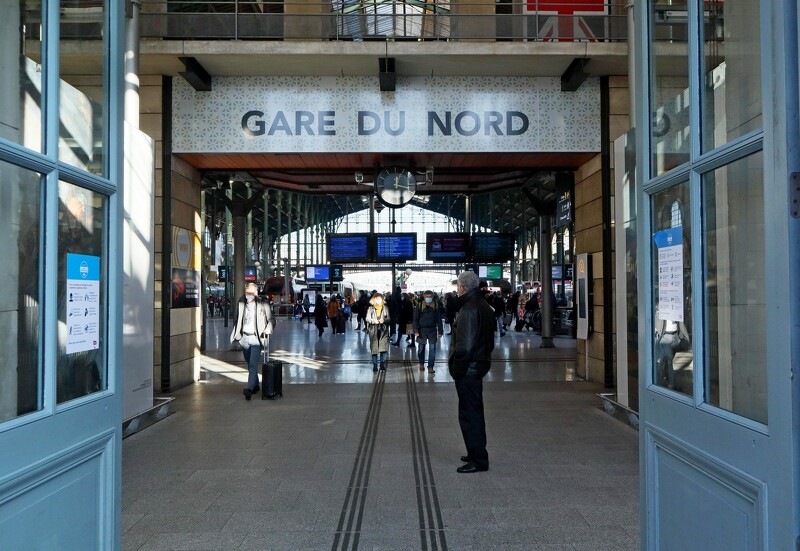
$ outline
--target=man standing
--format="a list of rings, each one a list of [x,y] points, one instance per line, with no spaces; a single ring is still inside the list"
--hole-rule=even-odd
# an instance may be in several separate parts
[[[472,473],[488,470],[488,454],[486,448],[486,437],[482,393],[482,380],[491,367],[491,355],[494,345],[495,316],[493,310],[483,297],[478,288],[480,278],[473,272],[462,272],[457,278],[458,311],[452,330],[452,338],[448,358],[449,371],[454,380],[459,400],[458,406],[459,422],[467,453],[460,459],[466,463],[456,470],[460,473]]]
[[[274,325],[274,320],[269,302],[258,297],[258,286],[251,282],[245,285],[245,295],[237,301],[236,323],[231,334],[231,342],[238,342],[243,351],[245,361],[248,368],[248,382],[243,391],[246,400],[250,400],[252,395],[259,390],[258,368],[260,355],[264,346],[268,345],[268,337],[272,332]]]
[[[438,339],[443,335],[443,327],[440,309],[432,291],[426,290],[423,295],[423,301],[413,310],[413,329],[418,339],[418,353],[419,367],[420,371],[424,371],[424,366],[426,346],[430,346],[428,362],[428,373],[431,375],[435,374],[434,365]]]

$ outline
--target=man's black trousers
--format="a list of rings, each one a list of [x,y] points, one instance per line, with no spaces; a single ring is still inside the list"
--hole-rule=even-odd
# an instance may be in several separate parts
[[[468,374],[462,378],[454,379],[459,400],[459,422],[468,455],[472,463],[480,467],[488,467],[488,454],[486,448],[486,436],[482,392],[482,378]]]

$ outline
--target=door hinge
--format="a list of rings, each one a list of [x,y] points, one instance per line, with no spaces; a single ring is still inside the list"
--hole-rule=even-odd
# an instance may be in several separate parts
[[[792,172],[790,176],[790,195],[789,200],[791,217],[795,218],[800,218],[800,172]]]

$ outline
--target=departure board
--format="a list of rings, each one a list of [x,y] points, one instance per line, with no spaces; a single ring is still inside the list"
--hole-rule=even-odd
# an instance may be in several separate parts
[[[468,234],[464,233],[426,233],[426,256],[427,260],[437,262],[462,262],[467,259],[469,240]]]
[[[477,233],[472,235],[472,257],[475,262],[500,263],[510,261],[513,257],[514,252],[515,236],[509,233]]]
[[[368,262],[371,260],[370,256],[370,235],[365,233],[363,234],[327,234],[328,255],[328,259],[331,263],[342,262]]]
[[[375,257],[376,261],[390,261],[395,262],[399,261],[416,260],[417,256],[416,251],[416,233],[396,233],[394,234],[375,234]]]

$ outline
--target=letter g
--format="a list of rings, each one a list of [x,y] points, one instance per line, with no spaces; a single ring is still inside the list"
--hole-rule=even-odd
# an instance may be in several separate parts
[[[244,133],[249,136],[259,136],[265,134],[265,125],[264,121],[260,119],[264,116],[264,112],[253,110],[255,111],[248,111],[242,118],[241,126]],[[256,117],[259,119],[254,122],[254,129],[251,129],[248,124],[251,119]]]

